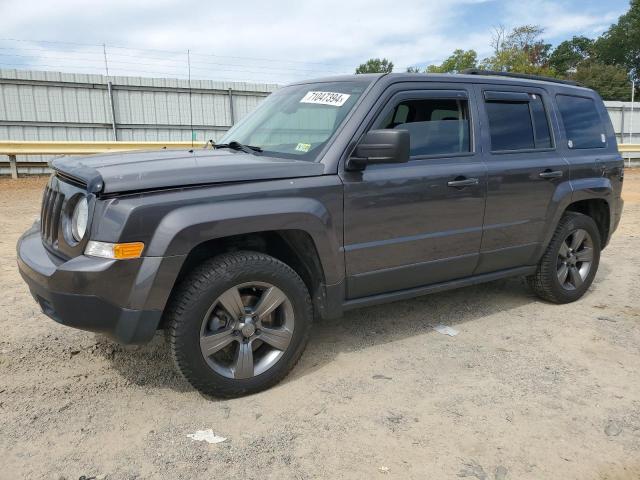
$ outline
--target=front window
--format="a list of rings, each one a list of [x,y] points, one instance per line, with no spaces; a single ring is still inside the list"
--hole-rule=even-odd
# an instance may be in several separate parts
[[[469,131],[469,120],[467,100],[449,99],[429,99],[405,100],[398,104],[387,114],[378,121],[374,128],[408,130],[410,134],[410,157],[433,155],[441,155],[467,153],[471,151]]]
[[[259,147],[263,150],[264,154],[310,161],[315,161],[319,153],[368,86],[370,82],[356,81],[343,81],[287,86],[273,93],[254,111],[228,131],[218,143],[222,144],[234,141],[247,145]]]

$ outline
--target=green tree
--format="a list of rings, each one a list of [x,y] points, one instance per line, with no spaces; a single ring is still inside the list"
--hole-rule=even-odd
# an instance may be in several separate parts
[[[566,40],[559,44],[553,51],[549,57],[549,65],[560,75],[577,70],[579,64],[587,60],[593,56],[594,46],[594,40],[588,38],[583,36],[575,36],[570,40]]]
[[[636,78],[640,75],[640,0],[631,0],[629,11],[623,15],[619,17],[618,22],[610,27],[595,43],[594,48],[596,56],[600,62],[611,65],[618,65],[624,68],[628,72],[635,72]]]
[[[466,69],[477,67],[477,53],[473,50],[456,49],[451,56],[447,58],[439,65],[429,65],[425,71],[429,73],[456,73]]]
[[[608,100],[629,101],[631,86],[628,74],[624,67],[613,65],[606,65],[602,63],[594,61],[586,61],[578,64],[576,74],[571,76],[576,81],[585,86],[596,90],[604,100]]]
[[[481,67],[491,70],[543,75],[555,75],[549,64],[549,57],[551,50],[551,45],[542,41],[541,36],[544,30],[536,25],[522,25],[508,32],[501,26],[495,28],[491,43],[495,53],[482,61]]]
[[[377,58],[373,58],[364,63],[358,66],[355,71],[356,74],[375,73],[389,73],[393,71],[393,63],[385,58],[381,59]]]

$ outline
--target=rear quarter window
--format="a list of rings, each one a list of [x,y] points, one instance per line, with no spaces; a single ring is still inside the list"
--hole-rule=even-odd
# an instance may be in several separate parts
[[[568,147],[571,149],[580,149],[603,148],[606,146],[606,141],[605,128],[601,117],[596,107],[595,101],[591,98],[559,94],[556,97],[558,107],[562,120],[566,134]]]

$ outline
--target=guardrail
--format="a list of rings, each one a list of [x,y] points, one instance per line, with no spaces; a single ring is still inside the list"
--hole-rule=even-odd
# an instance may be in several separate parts
[[[109,141],[104,142],[86,141],[0,141],[0,155],[8,155],[12,179],[16,179],[18,175],[16,155],[85,155],[109,152],[115,152],[137,150],[155,150],[163,148],[189,148],[196,145],[203,146],[201,142],[195,143],[190,141],[184,142],[163,142],[159,141],[143,142]],[[640,153],[640,144],[619,144],[618,148],[621,153]]]
[[[632,144],[618,143],[618,151],[622,154],[626,161],[626,166],[629,167],[638,166],[638,161],[640,158],[640,144]]]
[[[125,141],[107,141],[103,142],[89,141],[0,141],[0,155],[8,155],[11,175],[15,179],[18,175],[16,155],[86,155],[109,152],[116,152],[138,150],[155,150],[165,148],[190,148],[196,145],[201,146],[203,142],[182,142],[170,141],[166,142],[154,141],[129,142]]]
[[[622,153],[640,153],[640,144],[618,144],[618,150]]]

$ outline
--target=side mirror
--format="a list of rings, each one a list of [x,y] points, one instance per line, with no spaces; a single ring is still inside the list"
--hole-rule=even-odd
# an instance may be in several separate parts
[[[378,130],[371,130],[363,137],[348,160],[347,165],[347,169],[356,170],[361,170],[369,164],[400,163],[408,162],[410,149],[410,135],[407,130],[382,129]]]

